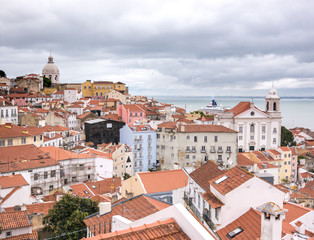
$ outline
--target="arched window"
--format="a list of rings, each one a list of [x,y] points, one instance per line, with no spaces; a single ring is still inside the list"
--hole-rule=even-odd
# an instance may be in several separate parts
[[[270,110],[269,109],[269,102],[267,101],[266,107],[266,111]]]
[[[253,123],[252,125],[251,123],[250,128],[250,133],[254,133],[255,128]]]
[[[49,75],[49,79],[51,80],[52,79],[52,75]]]
[[[273,111],[276,111],[276,102],[274,102],[273,105]]]

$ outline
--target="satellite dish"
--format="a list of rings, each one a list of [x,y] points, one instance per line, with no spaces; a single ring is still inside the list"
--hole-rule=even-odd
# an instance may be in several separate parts
[[[231,166],[233,164],[233,160],[230,158],[229,157],[228,162]]]

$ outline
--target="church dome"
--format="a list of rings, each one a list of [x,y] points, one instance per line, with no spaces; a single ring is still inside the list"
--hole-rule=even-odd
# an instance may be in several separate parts
[[[56,65],[55,63],[54,65],[53,58],[54,57],[50,56],[48,58],[48,62],[44,67],[42,71],[43,73],[43,75],[55,74],[59,74],[59,70],[57,66]]]
[[[53,84],[54,83],[59,83],[60,79],[59,79],[60,77],[59,70],[55,63],[54,64],[53,57],[51,56],[48,57],[48,61],[47,63],[44,67],[42,71],[42,75],[47,78],[50,78]]]

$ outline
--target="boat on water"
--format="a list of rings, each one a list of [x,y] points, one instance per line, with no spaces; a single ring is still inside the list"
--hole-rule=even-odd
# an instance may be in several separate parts
[[[216,114],[220,112],[222,112],[227,109],[230,109],[230,107],[223,107],[222,105],[218,106],[216,101],[214,100],[216,99],[212,99],[212,100],[209,104],[208,106],[203,107],[198,110],[208,114]]]

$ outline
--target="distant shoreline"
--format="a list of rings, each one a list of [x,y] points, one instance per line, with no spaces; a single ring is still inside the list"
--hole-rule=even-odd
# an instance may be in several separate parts
[[[205,97],[214,99],[217,98],[265,98],[265,96],[226,96],[217,96],[213,97],[207,96],[202,96],[184,95],[148,95],[148,97],[186,97],[201,98],[205,98]],[[282,96],[279,98],[284,99],[314,99],[314,96]]]

